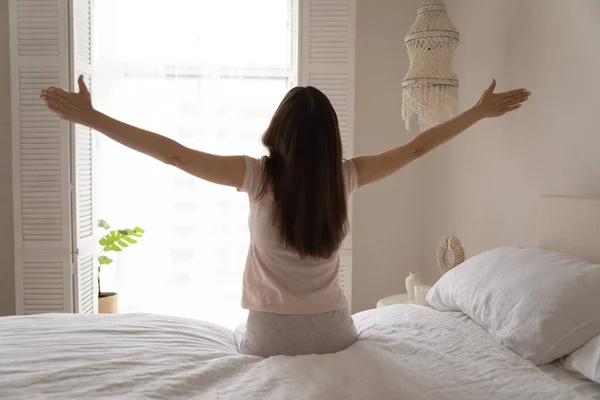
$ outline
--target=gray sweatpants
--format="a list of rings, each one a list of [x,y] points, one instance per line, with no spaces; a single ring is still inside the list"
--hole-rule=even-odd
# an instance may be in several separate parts
[[[250,311],[245,325],[236,329],[235,335],[239,353],[264,357],[278,355],[287,355],[291,356],[307,354],[320,354],[333,353],[345,349],[357,340],[357,333],[349,309],[341,309],[330,312],[317,314],[295,315],[288,315],[255,311]]]

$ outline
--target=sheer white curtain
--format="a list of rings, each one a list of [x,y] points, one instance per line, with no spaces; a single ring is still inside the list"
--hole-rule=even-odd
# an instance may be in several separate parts
[[[98,109],[124,121],[166,135],[190,147],[220,154],[246,154],[258,156],[263,154],[260,138],[282,96],[294,84],[295,70],[293,51],[295,34],[292,0],[103,0],[96,1],[93,25],[95,62],[94,101]],[[231,188],[220,187],[200,180],[128,149],[106,138],[99,138],[97,164],[98,216],[116,227],[140,225],[148,233],[139,243],[117,256],[117,262],[104,268],[101,278],[103,291],[119,291],[119,309],[124,312],[149,312],[197,318],[232,327],[243,321],[246,314],[240,307],[242,276],[249,238],[247,226],[247,197]]]

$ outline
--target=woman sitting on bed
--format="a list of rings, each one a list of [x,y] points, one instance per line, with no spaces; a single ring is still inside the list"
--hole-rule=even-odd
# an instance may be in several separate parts
[[[104,115],[93,108],[89,91],[80,76],[78,94],[53,87],[41,91],[41,97],[50,109],[66,120],[90,127],[127,146],[210,182],[234,187],[248,194],[250,205],[249,227],[251,240],[244,274],[242,304],[249,312],[245,331],[238,339],[240,352],[266,357],[279,354],[292,355],[335,352],[344,349],[356,341],[357,335],[346,299],[338,282],[339,249],[348,231],[348,198],[357,188],[382,179],[462,132],[481,119],[503,115],[520,107],[530,93],[523,89],[494,94],[495,80],[475,106],[457,117],[422,133],[409,142],[380,154],[344,160],[337,116],[328,98],[315,87],[296,87],[287,94],[275,113],[262,139],[269,155],[260,159],[243,156],[221,156],[190,149],[166,137],[128,125]]]

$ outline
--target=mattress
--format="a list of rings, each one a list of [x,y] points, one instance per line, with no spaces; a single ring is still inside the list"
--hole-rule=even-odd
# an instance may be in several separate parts
[[[499,344],[480,327],[461,314],[439,312],[429,308],[412,305],[397,305],[358,313],[354,316],[360,338],[354,345],[336,354],[291,357],[279,356],[266,359],[238,354],[231,330],[199,321],[145,314],[95,315],[54,314],[0,318],[0,398],[5,399],[188,399],[359,399],[364,400],[477,399],[600,399],[600,386],[566,375],[558,376],[546,372],[514,354]]]

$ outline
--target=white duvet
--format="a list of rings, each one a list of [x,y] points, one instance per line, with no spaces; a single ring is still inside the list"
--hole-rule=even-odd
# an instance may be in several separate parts
[[[0,399],[94,399],[98,398],[125,399],[334,399],[389,400],[450,399],[470,400],[495,399],[577,399],[600,398],[600,386],[571,378],[560,380],[512,353],[497,343],[480,327],[454,313],[441,313],[429,308],[407,305],[399,305],[364,312],[354,316],[361,339],[348,349],[336,354],[293,357],[274,357],[267,359],[237,354],[232,331],[198,321],[148,315],[48,315],[0,318]]]

